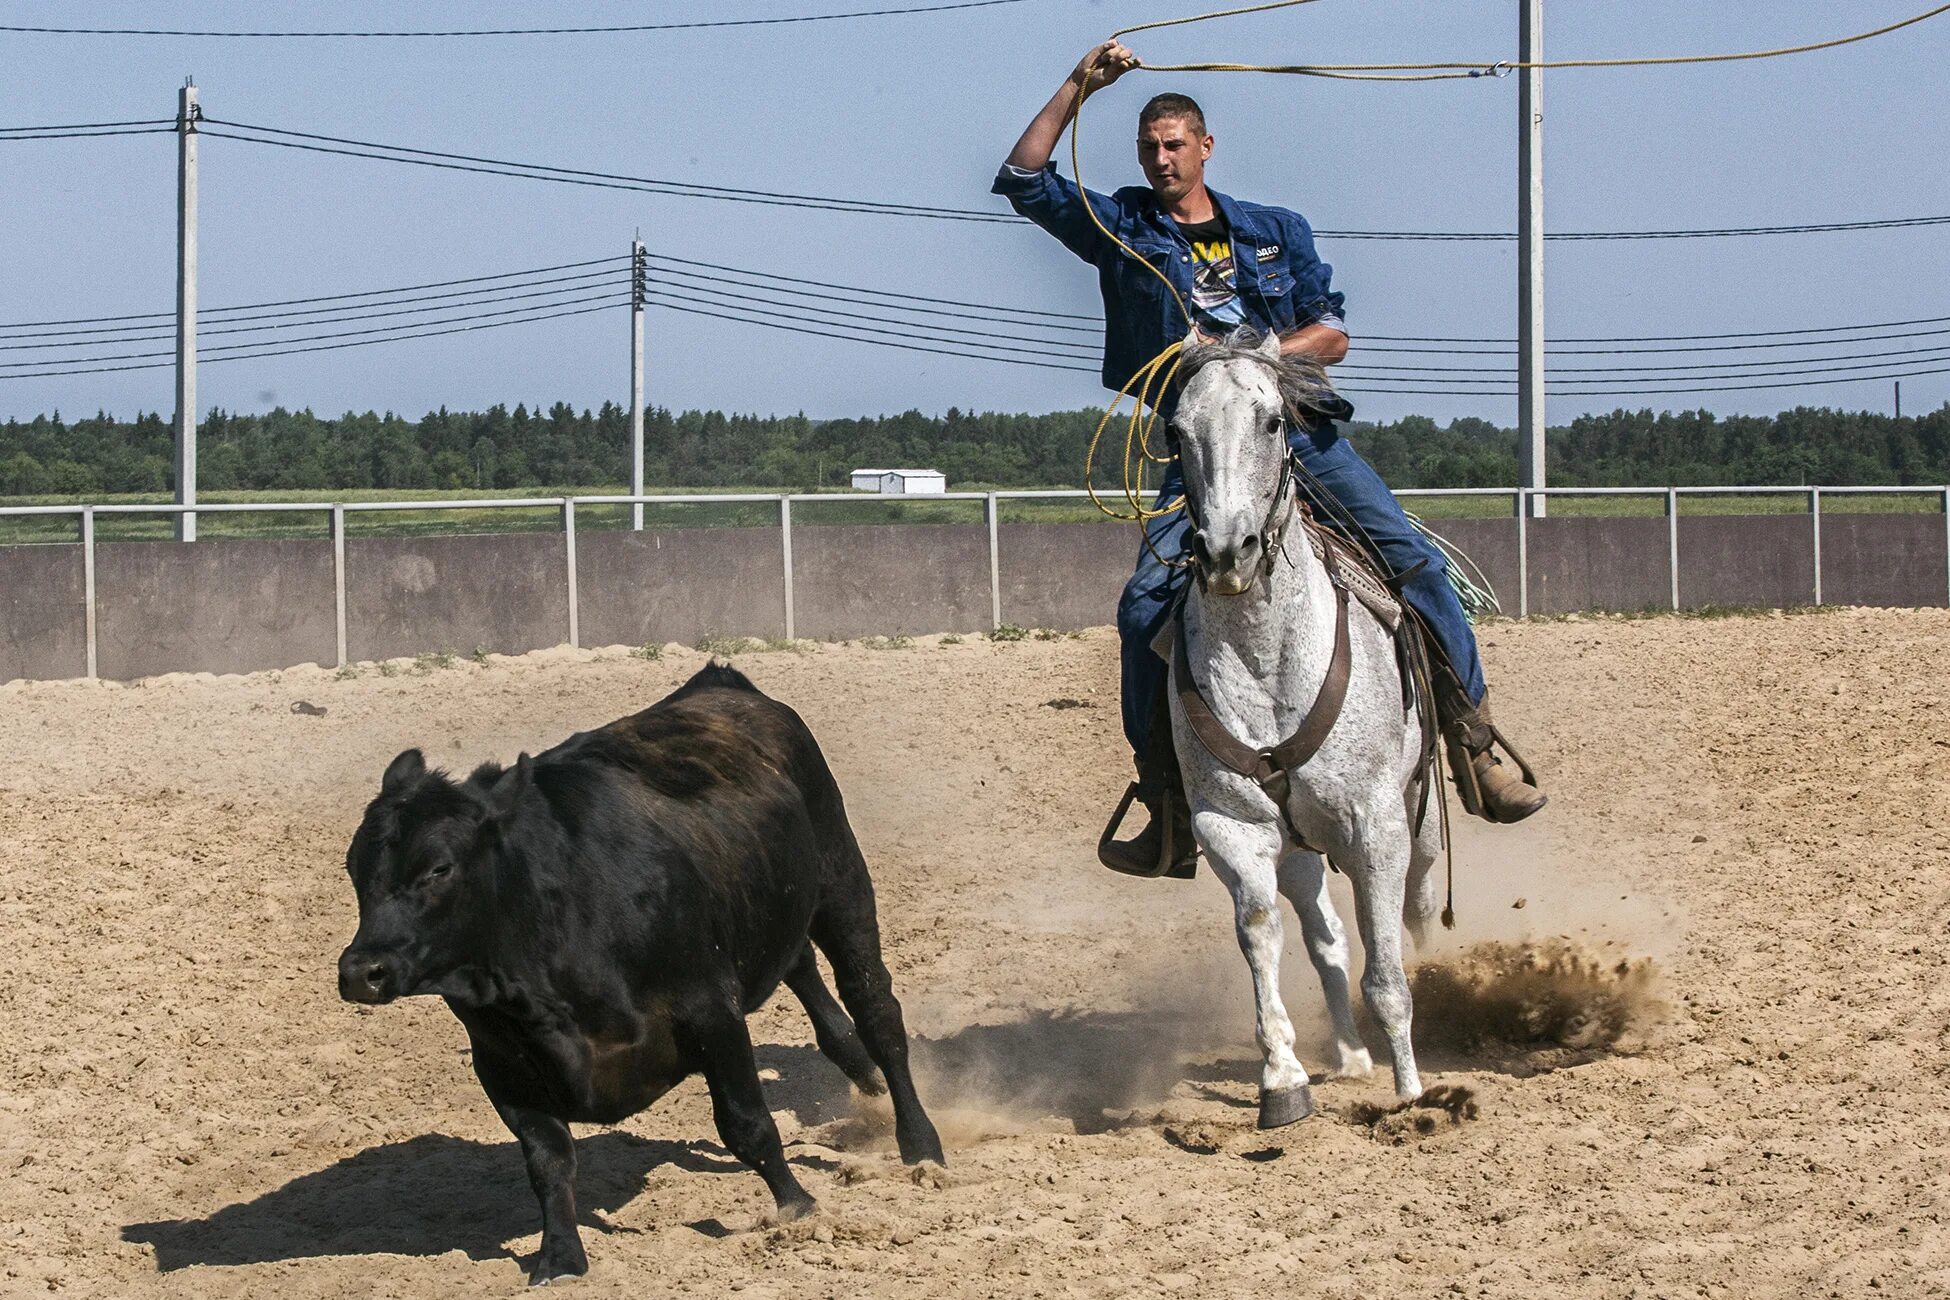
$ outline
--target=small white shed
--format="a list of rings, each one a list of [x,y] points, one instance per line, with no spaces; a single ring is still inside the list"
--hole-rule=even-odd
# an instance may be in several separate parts
[[[943,494],[947,491],[944,473],[929,469],[898,469],[860,468],[851,471],[851,485],[856,489],[869,490],[888,495],[920,495]]]

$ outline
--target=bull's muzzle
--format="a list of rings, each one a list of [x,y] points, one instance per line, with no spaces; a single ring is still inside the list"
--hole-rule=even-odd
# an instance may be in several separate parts
[[[383,955],[349,949],[341,957],[339,963],[339,993],[344,1001],[365,1004],[382,1004],[400,996],[403,982],[402,973],[398,962]]]

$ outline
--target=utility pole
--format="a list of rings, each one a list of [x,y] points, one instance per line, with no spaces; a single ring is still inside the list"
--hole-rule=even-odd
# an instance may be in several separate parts
[[[1521,0],[1520,31],[1521,61],[1528,65],[1519,70],[1519,104],[1518,228],[1519,240],[1518,297],[1519,366],[1518,370],[1520,485],[1539,492],[1546,487],[1546,396],[1545,392],[1542,98],[1542,47],[1542,0]],[[1546,499],[1541,495],[1530,496],[1532,514],[1539,517],[1546,515]]]
[[[191,78],[179,91],[179,110],[176,127],[179,138],[179,173],[175,457],[176,504],[193,507],[196,501],[196,449],[197,415],[196,374],[197,249],[197,123],[201,117],[197,88]],[[196,515],[187,509],[177,515],[176,539],[192,543],[196,538]]]
[[[1900,381],[1894,382],[1894,414],[1896,419],[1902,419],[1901,396],[1901,390]]]
[[[644,311],[646,287],[646,248],[638,237],[632,242],[631,347],[631,391],[630,414],[631,444],[631,495],[639,497],[644,494]],[[639,531],[643,528],[644,505],[638,500],[631,506],[632,528]]]

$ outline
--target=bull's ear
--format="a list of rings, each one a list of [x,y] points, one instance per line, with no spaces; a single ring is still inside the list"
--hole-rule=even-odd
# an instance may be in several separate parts
[[[382,795],[396,794],[425,774],[426,768],[422,753],[417,747],[401,752],[387,768],[382,778]]]
[[[496,820],[505,819],[514,811],[532,784],[533,776],[533,759],[524,751],[513,767],[505,770],[487,793],[486,799],[489,817]]]

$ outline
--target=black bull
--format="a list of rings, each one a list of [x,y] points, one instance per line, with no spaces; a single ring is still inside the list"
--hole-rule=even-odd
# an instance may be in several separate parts
[[[390,764],[348,851],[347,867],[358,894],[360,928],[339,961],[340,994],[352,1002],[381,1003],[412,994],[440,994],[468,1031],[476,1074],[498,1113],[519,1140],[545,1224],[534,1282],[587,1271],[574,1210],[575,1155],[569,1123],[615,1123],[641,1110],[693,1072],[705,1074],[723,1143],[764,1178],[784,1219],[814,1206],[789,1169],[760,1087],[745,1020],[784,980],[808,1011],[821,1051],[866,1093],[892,1092],[900,1154],[908,1163],[943,1160],[940,1142],[912,1087],[903,1017],[881,956],[872,886],[832,774],[805,723],[734,670],[712,665],[652,708],[569,740],[508,770],[487,764],[461,783],[426,768],[419,750],[407,750]],[[845,1009],[836,1004],[821,978],[811,944],[828,956]]]

